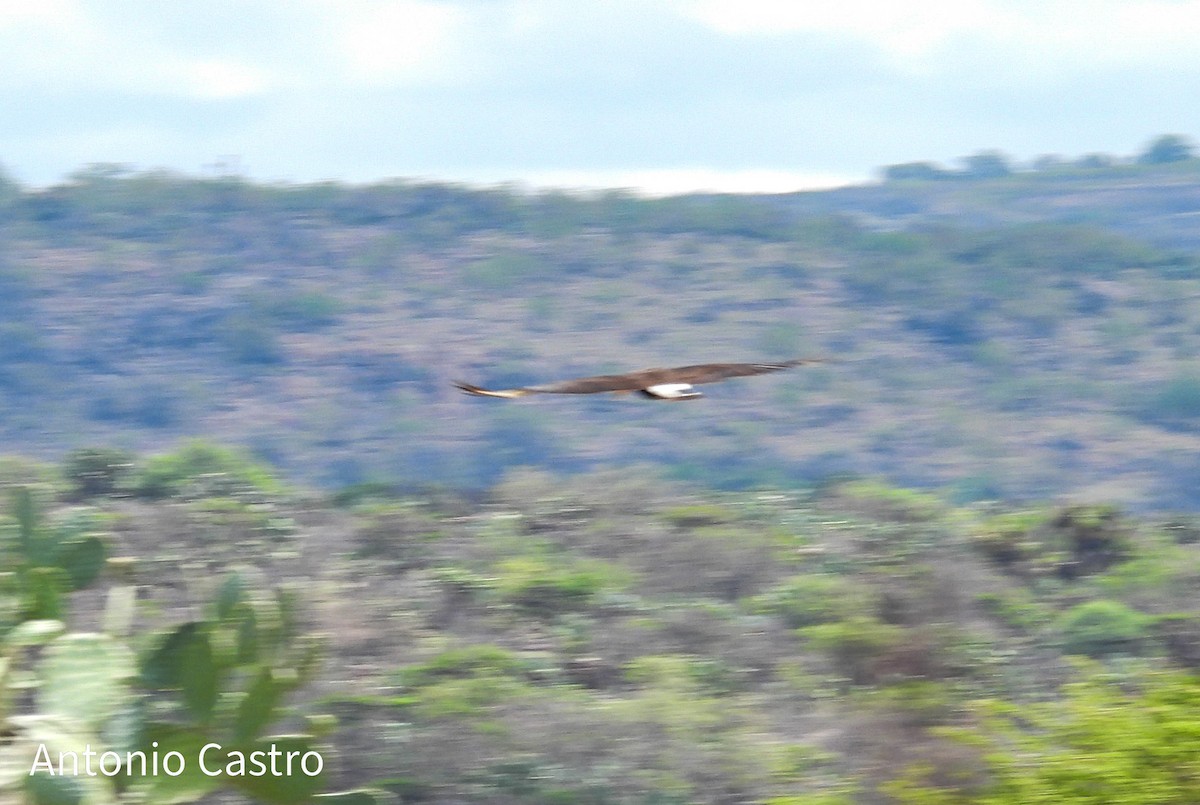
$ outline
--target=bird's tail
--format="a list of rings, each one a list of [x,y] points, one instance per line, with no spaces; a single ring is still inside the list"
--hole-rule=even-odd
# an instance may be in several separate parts
[[[499,390],[490,390],[460,381],[453,381],[454,386],[468,395],[512,399],[519,398],[529,393],[521,389]]]

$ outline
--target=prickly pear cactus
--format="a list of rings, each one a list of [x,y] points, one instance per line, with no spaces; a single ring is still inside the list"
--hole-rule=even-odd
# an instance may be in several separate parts
[[[128,683],[136,674],[136,663],[132,652],[123,644],[106,634],[79,633],[63,635],[45,647],[40,669],[41,681],[37,699],[38,709],[41,713],[56,714],[80,724],[96,734],[104,733],[114,715],[130,710],[132,695]]]
[[[324,787],[324,760],[320,772],[258,775],[238,774],[238,758],[274,748],[299,755],[319,755],[319,736],[309,733],[272,736],[271,730],[288,712],[287,697],[311,679],[318,668],[319,643],[298,633],[294,601],[290,596],[274,590],[257,571],[243,567],[225,576],[218,584],[207,619],[186,623],[161,636],[141,667],[140,684],[151,690],[171,693],[176,709],[168,720],[146,723],[143,741],[155,740],[159,752],[176,751],[193,758],[207,744],[218,744],[221,749],[209,751],[208,769],[221,772],[210,776],[197,763],[175,779],[149,778],[133,781],[133,790],[152,803],[195,799],[221,787],[234,788],[260,802],[288,804],[313,800]],[[366,805],[387,800],[377,793],[361,791],[327,796],[328,801]]]
[[[19,619],[62,619],[66,606],[65,597],[73,591],[85,588],[93,584],[105,566],[107,551],[104,539],[92,531],[90,518],[82,513],[62,523],[51,525],[44,523],[32,492],[27,488],[18,488],[13,493],[10,505],[10,514],[16,525],[14,566],[19,603]]]
[[[25,650],[41,644],[41,659],[35,671],[21,680],[7,679],[5,688],[34,688],[36,708],[31,714],[7,715],[5,723],[11,739],[0,748],[0,801],[15,801],[22,793],[26,802],[48,804],[108,805],[117,802],[112,779],[104,774],[87,774],[87,750],[100,747],[118,752],[135,745],[136,723],[132,717],[134,702],[129,684],[137,669],[133,654],[121,643],[104,634],[64,634],[60,621],[27,621],[11,631],[4,643],[4,658],[9,667],[15,667]],[[63,775],[59,760],[62,755],[72,757],[71,774]],[[80,758],[84,758],[84,771],[75,774]]]
[[[319,718],[310,733],[273,736],[271,732],[288,713],[287,698],[316,675],[320,643],[300,633],[294,598],[273,588],[257,570],[244,567],[222,578],[206,617],[179,626],[158,637],[140,659],[130,649],[137,600],[133,560],[108,560],[95,511],[78,507],[45,524],[30,490],[18,489],[9,511],[13,571],[0,582],[0,671],[0,804],[53,805],[162,805],[195,801],[220,788],[234,789],[258,802],[286,805],[319,800],[348,805],[374,805],[388,800],[388,794],[366,791],[323,794],[325,764],[319,753]],[[66,633],[64,624],[72,592],[93,584],[107,565],[109,586],[102,633]],[[309,759],[308,766],[285,773],[245,774],[246,759],[275,752]],[[134,754],[162,758],[174,753],[187,760],[178,774],[142,772],[128,758]],[[64,775],[60,755],[70,764]]]

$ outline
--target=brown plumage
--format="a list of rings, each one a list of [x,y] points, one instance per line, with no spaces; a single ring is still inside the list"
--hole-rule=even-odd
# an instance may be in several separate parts
[[[821,361],[813,357],[773,363],[713,363],[670,368],[656,368],[615,375],[592,376],[542,385],[509,389],[491,390],[463,382],[454,382],[456,387],[470,395],[506,398],[517,398],[536,393],[567,394],[583,394],[636,391],[655,399],[678,400],[699,398],[701,393],[692,389],[694,385],[716,382],[730,378],[763,374]]]

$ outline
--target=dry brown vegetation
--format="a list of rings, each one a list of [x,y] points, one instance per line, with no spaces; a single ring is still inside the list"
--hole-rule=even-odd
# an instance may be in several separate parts
[[[8,188],[0,221],[0,432],[11,449],[55,458],[84,443],[161,450],[192,434],[243,445],[293,477],[328,486],[374,481],[484,488],[516,465],[567,473],[648,463],[672,477],[724,488],[815,482],[832,475],[862,474],[945,491],[956,501],[1071,496],[1163,508],[1193,508],[1200,454],[1200,298],[1191,221],[1200,187],[1194,160],[1169,165],[1066,167],[987,180],[897,181],[847,190],[773,197],[692,197],[644,201],[618,192],[588,196],[413,184],[268,186],[230,177],[199,179],[97,166],[47,191]],[[831,365],[711,387],[709,399],[683,407],[631,399],[536,399],[514,404],[458,396],[449,380],[514,383],[713,359],[772,359],[806,354],[835,357]]]
[[[325,643],[322,671],[295,699],[281,729],[311,714],[336,713],[340,726],[325,739],[334,788],[371,786],[408,802],[777,803],[919,802],[957,790],[962,802],[992,802],[989,786],[1025,784],[982,755],[979,740],[1009,740],[989,731],[985,701],[1018,704],[1064,700],[1080,657],[1090,657],[1133,686],[1168,668],[1198,669],[1195,599],[1200,553],[1191,520],[1139,521],[1105,506],[956,507],[937,497],[866,481],[844,482],[819,491],[703,492],[635,472],[603,472],[564,478],[533,470],[513,472],[481,498],[406,494],[375,487],[346,490],[335,499],[286,489],[236,453],[197,443],[178,453],[148,459],[79,453],[62,469],[9,460],[0,480],[34,489],[50,523],[85,522],[110,543],[112,556],[131,558],[140,589],[137,648],[146,655],[159,631],[201,615],[227,571],[241,567],[259,587],[291,589],[301,604],[303,630]],[[77,629],[93,628],[103,589],[78,593],[71,608]]]

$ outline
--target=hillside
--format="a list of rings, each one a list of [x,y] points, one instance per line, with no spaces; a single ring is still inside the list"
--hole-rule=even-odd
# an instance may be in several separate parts
[[[1195,803],[1200,652],[1195,596],[1200,575],[1200,525],[1195,518],[1133,518],[1109,506],[956,507],[929,495],[856,480],[816,490],[715,493],[614,471],[566,479],[524,469],[476,500],[449,494],[412,496],[361,487],[330,497],[289,488],[237,453],[201,443],[148,459],[79,451],[62,466],[0,460],[0,557],[0,647],[18,673],[0,675],[0,773],[0,798],[30,783],[26,769],[44,717],[71,712],[96,719],[103,746],[117,750],[158,740],[162,750],[283,733],[323,754],[326,771],[316,790],[374,789],[353,803],[763,803],[787,805],[1140,801]],[[299,802],[306,797],[270,787],[280,783],[193,775],[96,782],[88,797],[36,801],[114,802],[95,792],[123,789],[122,802]],[[67,696],[53,696],[70,645],[127,643],[129,651],[87,654],[86,675],[67,677]],[[104,628],[106,635],[66,635],[37,653],[20,652],[21,640],[47,640],[47,617],[64,618],[76,632]],[[115,658],[136,665],[136,673],[107,673]],[[62,589],[50,595],[44,585],[57,573]],[[101,564],[76,562],[85,547]],[[61,544],[55,553],[34,550],[47,541]]]
[[[257,184],[235,176],[189,177],[97,165],[50,189],[0,186],[0,428],[6,450],[55,459],[85,444],[157,452],[195,435],[245,447],[289,476],[332,488],[365,481],[483,488],[517,465],[570,473],[648,465],[669,477],[726,489],[858,475],[943,491],[953,500],[1074,498],[1149,508],[1195,508],[1200,478],[1200,287],[1193,219],[1200,206],[1200,163],[1188,160],[1165,165],[1071,166],[999,177],[893,181],[845,190],[766,197],[699,196],[649,200],[618,192],[574,195],[397,182],[366,186]],[[449,382],[528,383],[600,372],[713,360],[770,360],[799,355],[827,355],[830,365],[714,386],[705,400],[677,406],[627,398],[502,401],[465,398]]]

